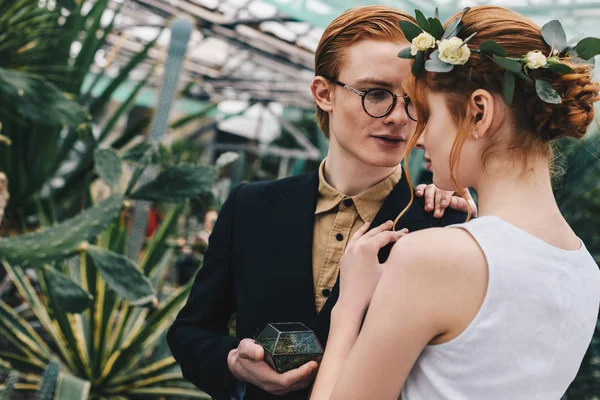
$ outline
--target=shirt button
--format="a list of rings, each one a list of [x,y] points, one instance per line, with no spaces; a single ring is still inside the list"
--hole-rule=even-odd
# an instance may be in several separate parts
[[[329,296],[331,293],[332,292],[328,289],[323,289],[322,291],[322,295],[325,297],[329,297]]]
[[[348,207],[352,206],[353,202],[352,203],[352,199],[345,199],[343,202],[344,206]]]
[[[344,238],[344,236],[342,234],[338,233],[337,235],[336,233],[336,238],[338,241],[342,241]]]

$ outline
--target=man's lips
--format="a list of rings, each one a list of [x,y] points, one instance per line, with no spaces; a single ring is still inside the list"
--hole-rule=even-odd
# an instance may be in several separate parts
[[[375,136],[376,135],[372,136],[379,144],[385,147],[390,147],[395,148],[403,146],[406,141],[406,139],[402,137],[398,136],[390,135],[379,135]]]
[[[432,164],[431,159],[430,159],[426,157],[424,159],[426,163],[426,169],[430,171],[431,171],[431,168]]]

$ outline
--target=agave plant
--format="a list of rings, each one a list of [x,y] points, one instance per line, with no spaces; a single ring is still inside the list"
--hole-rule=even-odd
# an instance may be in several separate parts
[[[38,391],[38,398],[59,398],[62,392],[75,399],[98,398],[128,398],[132,396],[175,396],[181,398],[210,398],[184,381],[173,357],[155,351],[164,339],[164,333],[187,298],[191,284],[168,292],[160,289],[172,252],[166,242],[184,208],[182,201],[209,191],[216,176],[215,168],[188,164],[165,166],[154,180],[133,189],[151,157],[148,152],[124,191],[119,186],[122,161],[112,149],[95,151],[96,171],[112,189],[111,195],[73,218],[41,231],[0,240],[0,259],[20,295],[29,306],[32,316],[28,319],[0,299],[0,333],[9,346],[0,352],[0,370],[13,371],[3,389]],[[128,230],[124,211],[136,200],[158,200],[175,203],[168,210],[159,228],[147,244],[137,265],[124,255]],[[26,269],[34,273],[34,280]]]
[[[97,51],[105,45],[121,9],[127,4],[127,0],[119,2],[108,25],[103,26],[102,17],[111,4],[111,0],[60,0],[56,9],[49,9],[45,1],[31,0],[0,1],[0,122],[2,129],[0,140],[0,170],[7,175],[11,199],[5,211],[5,226],[10,233],[26,231],[32,218],[35,226],[46,217],[50,223],[73,215],[77,209],[73,204],[87,203],[86,195],[93,171],[93,156],[95,149],[109,145],[116,149],[121,149],[148,129],[148,120],[115,133],[116,124],[135,104],[137,96],[155,72],[155,68],[149,68],[145,76],[133,88],[123,103],[110,113],[105,112],[111,97],[127,80],[131,72],[148,60],[148,52],[155,44],[160,32],[123,66],[116,77],[108,78],[106,72],[108,65],[95,76],[90,73]],[[204,117],[215,105],[211,105],[204,110],[171,123],[171,127],[178,127]],[[108,80],[108,85],[97,94],[97,82]],[[81,50],[76,54],[70,52],[75,42]],[[91,76],[93,82],[84,85],[84,81]],[[51,215],[52,210],[57,210],[58,216]],[[52,185],[59,180],[63,185]]]

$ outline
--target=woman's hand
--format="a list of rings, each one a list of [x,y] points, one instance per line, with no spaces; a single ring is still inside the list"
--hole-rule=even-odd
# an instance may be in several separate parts
[[[335,307],[346,312],[356,312],[362,316],[370,301],[383,271],[378,259],[378,253],[381,248],[390,243],[396,241],[408,233],[407,229],[396,231],[390,231],[393,225],[392,220],[368,231],[369,223],[365,223],[352,237],[348,244],[340,264],[340,295]]]

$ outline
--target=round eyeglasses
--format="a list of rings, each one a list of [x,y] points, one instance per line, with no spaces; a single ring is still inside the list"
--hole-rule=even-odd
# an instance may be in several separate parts
[[[417,114],[415,105],[406,94],[398,95],[387,89],[381,88],[368,89],[363,91],[354,88],[340,81],[324,76],[325,78],[338,85],[358,95],[362,98],[362,106],[365,113],[374,118],[383,118],[390,114],[396,105],[398,97],[402,99],[407,116],[413,121],[417,122]]]

